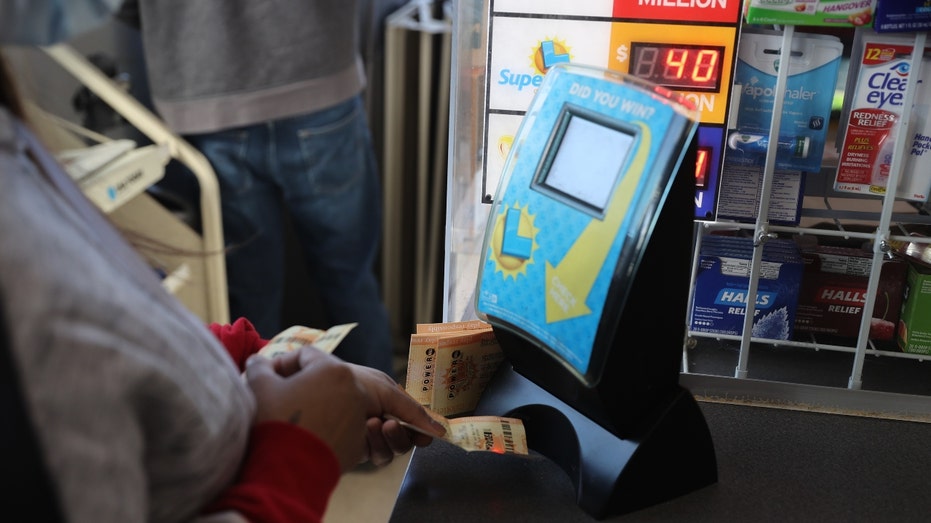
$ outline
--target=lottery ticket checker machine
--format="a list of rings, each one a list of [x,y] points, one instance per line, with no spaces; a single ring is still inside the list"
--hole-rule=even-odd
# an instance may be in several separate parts
[[[622,73],[572,64],[560,64],[549,70],[519,128],[489,214],[475,294],[475,313],[491,324],[507,358],[482,395],[475,414],[517,417],[524,422],[530,449],[551,459],[570,475],[580,508],[596,518],[628,513],[717,482],[717,464],[709,430],[694,397],[678,383],[685,332],[694,206],[695,133],[699,114],[676,93]]]

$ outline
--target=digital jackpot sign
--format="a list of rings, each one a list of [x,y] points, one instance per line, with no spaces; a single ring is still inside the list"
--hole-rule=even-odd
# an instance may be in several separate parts
[[[678,45],[636,42],[631,42],[631,53],[629,74],[673,90],[705,91],[720,92],[725,46]]]

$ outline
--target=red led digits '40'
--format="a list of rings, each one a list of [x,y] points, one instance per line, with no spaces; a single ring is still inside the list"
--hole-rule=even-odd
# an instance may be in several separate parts
[[[696,91],[718,91],[720,86],[724,47],[718,46],[658,44],[654,43],[631,42],[631,60],[629,71],[632,75],[675,90]]]

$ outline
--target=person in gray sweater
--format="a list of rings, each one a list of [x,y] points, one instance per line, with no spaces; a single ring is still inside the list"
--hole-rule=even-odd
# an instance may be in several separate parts
[[[359,322],[335,352],[343,359],[392,373],[394,345],[374,266],[380,247],[382,224],[381,183],[362,95],[366,82],[359,44],[359,0],[278,0],[270,3],[247,0],[136,0],[151,96],[155,109],[168,126],[202,152],[214,167],[220,188],[231,318],[248,317],[263,336],[269,337],[282,330],[282,307],[285,286],[286,220],[290,220],[312,288],[317,292],[324,318],[299,322],[320,327]]]
[[[0,66],[0,320],[4,325],[3,362],[8,360],[27,420],[11,428],[5,411],[0,411],[5,431],[29,434],[38,447],[51,484],[48,505],[60,507],[60,519],[71,522],[286,521],[320,521],[341,474],[365,460],[381,465],[415,445],[427,445],[432,438],[403,428],[397,418],[439,437],[445,430],[389,376],[377,369],[350,364],[310,346],[272,360],[254,355],[244,369],[237,367],[225,341],[164,289],[155,272],[68,176],[30,128],[8,71]],[[0,43],[51,43],[49,35],[24,41],[11,25],[21,20],[46,28],[62,21],[61,12],[45,10],[52,2],[0,0]],[[3,491],[7,511],[38,492]],[[3,446],[0,450],[8,457],[22,450]]]
[[[207,327],[163,288],[154,272],[89,201],[9,109],[0,107],[0,287],[15,361],[32,421],[68,522],[186,521],[209,509],[230,515],[233,521],[256,518],[265,521],[319,521],[340,474],[366,459],[382,465],[424,439],[385,417],[390,414],[442,435],[430,416],[387,375],[375,369],[350,365],[308,346],[285,363],[253,357],[244,380],[229,355]],[[279,518],[266,515],[296,512],[298,516]]]

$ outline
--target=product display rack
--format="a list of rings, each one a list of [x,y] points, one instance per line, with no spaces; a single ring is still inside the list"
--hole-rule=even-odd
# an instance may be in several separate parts
[[[861,389],[863,368],[866,355],[882,356],[923,361],[931,356],[880,349],[869,338],[870,326],[880,275],[881,263],[890,250],[890,240],[918,243],[931,243],[931,238],[920,238],[907,235],[911,226],[931,224],[931,217],[917,209],[913,212],[897,212],[895,190],[887,190],[881,199],[838,193],[830,189],[812,191],[806,188],[807,201],[802,210],[802,218],[826,218],[834,224],[835,230],[818,228],[783,226],[770,223],[768,215],[776,155],[775,148],[770,148],[766,155],[757,219],[754,224],[725,221],[696,221],[691,293],[693,293],[702,235],[718,229],[740,229],[752,232],[753,247],[747,296],[756,296],[762,265],[762,247],[765,242],[782,234],[834,236],[846,239],[861,239],[872,243],[871,267],[858,335],[853,345],[820,343],[817,335],[810,335],[810,341],[764,339],[751,336],[756,300],[747,300],[741,337],[688,330],[689,339],[683,353],[683,373],[689,373],[688,347],[694,347],[698,338],[740,341],[735,378],[747,379],[751,343],[830,350],[853,354],[853,363],[847,385],[848,389]],[[887,187],[897,187],[907,147],[903,145],[896,148],[893,154]],[[776,136],[780,128],[784,96],[776,95],[769,135]],[[784,26],[780,59],[788,60],[785,50],[791,49],[796,26]],[[905,111],[896,130],[896,143],[904,145],[911,111]],[[872,232],[847,231],[844,226],[851,222],[867,222],[876,225]],[[834,203],[840,200],[856,201],[868,210],[833,209]],[[789,67],[778,70],[775,92],[784,94]],[[917,82],[908,82],[903,106],[913,107]],[[912,53],[910,75],[920,76],[921,53]],[[922,49],[926,46],[927,33],[914,33],[914,49]],[[834,166],[824,165],[820,176],[833,179]],[[806,206],[810,202],[816,202],[820,197],[824,209]],[[867,209],[881,202],[875,212]]]
[[[108,166],[88,184],[79,183],[90,198],[123,230],[152,241],[146,246],[136,246],[156,270],[164,273],[163,286],[205,322],[229,323],[224,247],[218,185],[213,169],[202,154],[168,129],[159,118],[67,43],[41,48],[55,62],[151,140],[154,144],[132,149]],[[200,231],[196,231],[168,210],[146,192],[146,188],[160,179],[168,159],[176,159],[190,169],[199,184]],[[130,168],[119,169],[120,165],[128,163]],[[101,136],[98,141],[106,141],[107,137]]]

